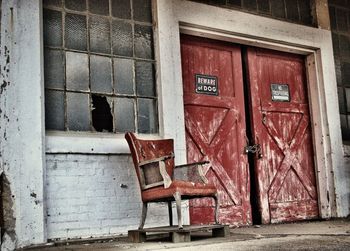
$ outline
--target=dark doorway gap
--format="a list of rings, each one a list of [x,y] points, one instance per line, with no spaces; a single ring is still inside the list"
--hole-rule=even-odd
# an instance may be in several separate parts
[[[106,97],[92,94],[92,106],[93,104],[92,113],[92,124],[95,130],[99,132],[113,132],[113,116],[112,116],[110,104],[108,102]]]
[[[245,115],[246,123],[246,127],[247,145],[251,145],[254,144],[252,128],[251,127],[251,109],[250,104],[252,104],[250,94],[249,96],[250,91],[249,74],[249,70],[247,56],[247,47],[243,46],[241,47],[242,63],[242,68],[244,91],[245,109],[246,117]],[[250,200],[252,213],[252,217],[253,225],[259,225],[262,223],[261,214],[259,207],[259,204],[257,196],[258,195],[257,180],[257,176],[255,173],[255,155],[249,152],[248,157],[248,161],[250,177]]]

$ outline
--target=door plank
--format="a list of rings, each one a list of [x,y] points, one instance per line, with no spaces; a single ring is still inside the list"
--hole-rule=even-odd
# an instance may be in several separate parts
[[[245,146],[245,119],[241,51],[239,46],[212,40],[181,35],[181,49],[183,80],[185,120],[187,151],[188,161],[210,160],[210,168],[206,169],[206,177],[218,187],[220,201],[219,218],[222,223],[244,225],[251,224],[251,218],[249,176],[248,160],[243,150]],[[190,209],[191,223],[207,223],[212,221],[213,208],[210,201],[203,200],[190,203]],[[210,76],[217,78],[218,95],[208,95],[196,93],[195,74]],[[205,118],[200,117],[202,114]]]
[[[307,219],[318,217],[317,194],[313,157],[312,136],[310,125],[309,107],[307,93],[304,60],[302,56],[262,49],[248,48],[247,54],[249,87],[251,107],[251,121],[255,144],[261,144],[262,158],[255,158],[255,173],[257,181],[259,205],[263,223],[278,222]],[[288,86],[289,94],[289,102],[272,101],[271,84]],[[298,196],[295,192],[301,190],[305,191],[302,196]]]

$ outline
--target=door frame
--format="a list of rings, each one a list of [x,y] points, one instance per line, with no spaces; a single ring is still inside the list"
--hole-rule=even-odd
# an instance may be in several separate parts
[[[317,183],[319,209],[321,218],[339,217],[348,215],[348,203],[346,199],[346,184],[343,173],[345,169],[340,128],[340,120],[338,104],[336,79],[333,55],[331,31],[294,24],[233,10],[221,8],[184,0],[153,0],[156,25],[155,36],[158,73],[157,77],[159,100],[159,122],[160,134],[165,137],[171,137],[175,139],[175,150],[178,164],[186,162],[186,149],[183,100],[180,41],[180,33],[246,45],[305,55],[306,61],[307,87],[308,91],[313,140],[316,179]]]

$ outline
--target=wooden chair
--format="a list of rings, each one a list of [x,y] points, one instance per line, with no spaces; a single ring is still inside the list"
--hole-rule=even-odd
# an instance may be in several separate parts
[[[214,185],[207,184],[208,182],[202,171],[202,165],[210,162],[202,162],[194,163],[178,166],[174,166],[174,148],[172,139],[156,140],[144,140],[138,139],[132,132],[126,132],[125,137],[129,145],[133,160],[141,191],[142,203],[143,201],[142,214],[139,229],[143,229],[147,213],[147,205],[151,202],[168,202],[169,220],[171,226],[173,225],[172,218],[172,211],[171,202],[175,200],[178,219],[178,229],[183,228],[181,209],[181,200],[206,197],[212,197],[215,201],[215,223],[218,224],[218,209],[219,205],[218,201],[217,190]],[[197,183],[179,180],[174,180],[174,168],[183,168],[185,167],[195,167],[202,183]]]

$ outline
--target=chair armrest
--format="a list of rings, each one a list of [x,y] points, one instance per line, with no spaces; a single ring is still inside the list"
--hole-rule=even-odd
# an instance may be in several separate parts
[[[203,183],[207,184],[208,182],[207,178],[205,176],[203,168],[203,165],[210,163],[209,161],[203,161],[199,162],[192,163],[181,165],[175,166],[175,169],[184,168],[184,167],[188,168],[193,167],[198,167],[193,169],[196,173],[196,174],[200,179]]]
[[[174,167],[176,168],[180,168],[187,167],[196,166],[200,166],[205,164],[209,164],[211,162],[207,161],[200,161],[202,162],[197,162],[180,165]]]

